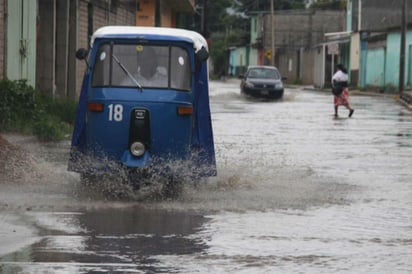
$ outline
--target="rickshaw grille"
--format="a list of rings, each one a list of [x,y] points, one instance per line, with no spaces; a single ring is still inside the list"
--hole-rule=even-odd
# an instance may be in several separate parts
[[[149,151],[150,149],[150,142],[151,138],[150,133],[150,115],[148,109],[134,109],[132,112],[130,124],[129,135],[129,148],[133,142],[142,142]]]

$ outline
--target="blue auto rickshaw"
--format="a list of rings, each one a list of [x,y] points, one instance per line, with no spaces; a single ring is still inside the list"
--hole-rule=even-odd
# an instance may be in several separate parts
[[[196,178],[216,176],[216,169],[214,145],[208,90],[208,48],[206,40],[199,34],[188,30],[169,28],[121,26],[109,26],[98,29],[92,36],[90,50],[79,49],[76,54],[77,58],[86,60],[87,65],[79,98],[77,114],[72,139],[68,170],[80,173],[82,179],[97,174],[114,173],[120,170],[127,171],[129,181],[134,185],[139,185],[140,179],[150,174],[156,173],[172,177],[180,176]],[[171,166],[171,162],[180,164]]]

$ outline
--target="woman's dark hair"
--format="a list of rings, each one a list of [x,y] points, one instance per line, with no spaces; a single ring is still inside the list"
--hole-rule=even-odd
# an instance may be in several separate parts
[[[337,64],[337,68],[346,74],[347,74],[347,70],[344,66],[343,64]]]

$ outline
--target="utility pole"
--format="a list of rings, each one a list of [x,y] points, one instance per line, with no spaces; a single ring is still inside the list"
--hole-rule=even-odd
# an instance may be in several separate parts
[[[404,90],[405,72],[405,54],[406,34],[406,19],[407,1],[403,0],[402,11],[401,28],[400,57],[399,78],[399,93],[402,94]]]
[[[274,38],[275,34],[274,29],[274,0],[272,0],[270,1],[271,17],[271,53],[271,65],[274,66],[275,64],[275,43]]]
[[[206,0],[204,0],[202,1],[201,16],[201,33],[203,34],[205,30],[205,10]]]

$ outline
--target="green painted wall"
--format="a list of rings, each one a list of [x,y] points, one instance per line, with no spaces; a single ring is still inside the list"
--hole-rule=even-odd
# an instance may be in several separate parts
[[[240,47],[236,48],[232,48],[230,52],[228,73],[236,76],[244,73],[249,63],[248,47]]]
[[[378,48],[367,48],[365,70],[365,85],[370,86],[379,87],[386,90],[391,87],[396,90],[399,86],[400,60],[400,43],[401,37],[400,32],[391,32],[387,34],[386,43],[386,47],[383,46]],[[411,50],[412,40],[412,31],[408,31],[406,37],[405,62],[405,85],[411,85],[412,79],[412,54]]]
[[[388,33],[387,40],[387,56],[386,54],[387,61],[385,73],[386,75],[386,84],[390,85],[399,86],[399,75],[400,53],[400,44],[401,36],[400,32],[394,32],[392,33]],[[408,57],[409,55],[409,47],[412,43],[412,32],[408,32],[406,36],[406,43],[405,56]],[[407,63],[411,61],[406,58],[405,61],[405,84],[406,84],[408,72],[409,64]]]
[[[385,83],[385,49],[382,47],[378,48],[368,50],[366,64],[367,62],[366,75],[366,84],[369,86],[383,87]]]

